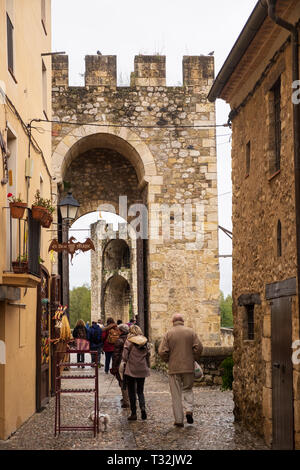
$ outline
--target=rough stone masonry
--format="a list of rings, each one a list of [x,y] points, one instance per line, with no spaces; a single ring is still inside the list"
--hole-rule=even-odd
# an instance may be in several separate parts
[[[128,205],[144,203],[147,207],[149,219],[149,237],[146,253],[147,276],[145,293],[150,336],[152,340],[159,338],[170,326],[171,315],[179,312],[185,315],[187,325],[195,328],[206,346],[220,346],[219,285],[216,146],[215,131],[215,105],[207,101],[207,95],[214,79],[214,58],[207,56],[183,56],[183,86],[166,87],[166,60],[164,56],[135,56],[131,87],[118,87],[116,83],[116,56],[86,56],[85,87],[68,86],[68,57],[64,55],[53,56],[53,128],[53,174],[56,179],[52,191],[64,194],[63,181],[67,182],[81,206],[79,216],[98,209],[101,204],[108,204],[119,213],[119,196],[127,196]],[[183,227],[180,217],[188,206],[201,207],[197,218],[193,212],[189,227],[198,232],[196,238],[191,229],[182,231],[182,237],[174,236],[174,231]],[[162,222],[161,210],[163,203],[171,207],[170,213],[164,212],[165,226]],[[171,224],[171,238],[165,239],[163,229]]]

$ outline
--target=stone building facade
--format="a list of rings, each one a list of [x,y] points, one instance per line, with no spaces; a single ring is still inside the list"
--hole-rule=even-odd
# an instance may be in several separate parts
[[[183,58],[183,86],[166,87],[165,56],[139,56],[135,58],[130,87],[118,87],[116,83],[116,56],[86,56],[85,87],[73,87],[68,84],[68,56],[53,56],[53,86],[52,91],[54,123],[52,128],[53,142],[52,168],[54,177],[53,192],[61,197],[68,186],[80,204],[79,216],[101,208],[118,214],[134,227],[139,213],[148,214],[148,221],[143,227],[149,231],[145,240],[137,240],[137,304],[141,322],[152,339],[160,337],[169,327],[172,314],[180,312],[186,315],[186,324],[195,328],[207,346],[220,345],[220,318],[218,309],[219,289],[217,187],[215,127],[215,106],[207,101],[207,95],[214,79],[214,58],[207,56],[187,56]],[[180,213],[186,213],[184,226]]]
[[[295,193],[295,182],[292,86],[292,48],[290,32],[277,25],[268,15],[267,1],[257,5],[246,26],[222,68],[209,94],[209,99],[213,102],[219,96],[231,105],[232,133],[233,235],[233,302],[234,324],[234,386],[235,417],[253,430],[263,435],[267,443],[275,448],[300,448],[300,367],[292,360],[292,343],[299,338],[299,309],[297,291],[297,259]],[[276,14],[292,24],[299,24],[300,6],[298,1],[277,1]]]
[[[107,224],[103,219],[91,225],[91,238],[96,249],[91,254],[91,321],[98,321],[99,319],[106,324],[107,317],[113,317],[116,322],[120,318],[123,323],[127,323],[132,318],[134,318],[138,311],[137,302],[137,283],[136,260],[136,239],[129,237],[127,224],[118,223],[118,230],[114,229],[113,224]]]

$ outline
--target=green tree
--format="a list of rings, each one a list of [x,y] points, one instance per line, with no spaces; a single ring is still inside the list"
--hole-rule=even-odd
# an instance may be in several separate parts
[[[71,328],[74,328],[78,319],[84,320],[84,322],[91,321],[91,291],[90,287],[86,284],[82,286],[73,288],[70,292],[70,306],[69,310],[70,314],[70,324]]]
[[[225,300],[224,295],[222,291],[221,290],[220,296],[220,300],[219,304],[221,316],[221,327],[233,327],[233,323],[232,304],[232,296],[228,294]]]

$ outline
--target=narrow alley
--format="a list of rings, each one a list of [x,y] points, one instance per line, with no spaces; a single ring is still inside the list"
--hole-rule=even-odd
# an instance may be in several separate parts
[[[0,441],[0,450],[146,450],[256,450],[267,449],[263,442],[233,422],[233,407],[232,392],[228,391],[223,392],[218,388],[194,388],[195,405],[194,414],[195,421],[193,425],[187,425],[183,428],[175,428],[167,377],[158,371],[152,370],[151,375],[146,381],[145,390],[148,417],[147,421],[142,421],[139,413],[137,422],[127,422],[128,411],[120,407],[120,390],[116,381],[110,374],[106,375],[101,367],[99,371],[99,400],[101,413],[109,414],[110,422],[106,432],[100,432],[98,436],[94,439],[92,432],[63,432],[58,436],[54,438],[54,422],[55,400],[53,396],[47,408],[31,417],[8,441]],[[67,425],[90,425],[89,415],[94,406],[90,395],[65,395],[62,399],[62,422]],[[78,381],[72,381],[72,388],[78,387]]]

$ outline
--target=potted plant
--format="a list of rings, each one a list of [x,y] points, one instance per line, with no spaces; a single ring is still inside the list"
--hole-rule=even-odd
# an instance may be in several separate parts
[[[46,199],[45,202],[47,211],[47,215],[43,218],[42,225],[44,228],[49,228],[53,220],[53,219],[52,215],[55,210],[55,208],[51,205],[51,201],[48,199]]]
[[[14,218],[18,219],[22,219],[24,212],[27,207],[27,203],[23,202],[19,194],[19,198],[15,197],[12,193],[8,193],[7,198],[9,202],[10,208],[11,217]]]
[[[13,273],[18,274],[28,273],[28,260],[27,255],[19,255],[16,260],[17,261],[12,262]]]
[[[40,196],[40,192],[41,191],[37,190],[35,195],[35,199],[33,204],[32,207],[32,216],[34,219],[39,221],[43,227],[48,228],[49,228],[53,220],[52,215],[55,209],[51,204],[51,203],[50,199],[45,199]]]

